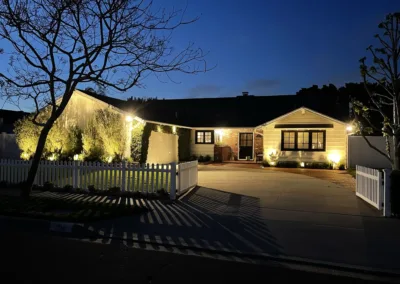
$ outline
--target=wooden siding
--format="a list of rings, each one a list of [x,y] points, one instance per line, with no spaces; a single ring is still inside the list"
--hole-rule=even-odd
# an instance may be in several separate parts
[[[263,127],[264,159],[270,162],[287,161],[310,162],[329,162],[328,156],[333,154],[341,156],[339,164],[345,164],[347,159],[346,142],[347,140],[346,125],[339,123],[335,120],[324,117],[307,110],[300,109],[292,114],[275,121]],[[326,130],[326,150],[322,152],[304,151],[281,151],[281,131],[286,129],[279,129],[275,128],[275,124],[333,124],[333,128],[321,128],[320,130]],[[285,130],[318,130],[314,128],[310,129],[304,128],[299,128],[297,129],[291,128]],[[276,155],[269,155],[272,153],[276,153]]]

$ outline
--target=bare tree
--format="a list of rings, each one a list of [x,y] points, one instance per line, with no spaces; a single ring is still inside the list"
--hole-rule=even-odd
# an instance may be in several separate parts
[[[378,152],[391,162],[393,170],[400,170],[400,113],[399,109],[400,105],[400,72],[399,67],[400,45],[400,13],[395,13],[387,15],[385,21],[379,24],[380,34],[374,35],[381,47],[375,48],[370,45],[367,49],[372,57],[372,61],[367,63],[367,57],[360,59],[360,69],[366,91],[369,97],[369,104],[363,103],[359,101],[353,101],[354,115],[360,131],[369,146]],[[386,151],[382,151],[370,143],[368,139],[365,135],[372,132],[380,132],[386,137]],[[377,124],[375,119],[370,118],[379,114],[381,123]]]
[[[198,19],[184,20],[184,10],[155,10],[152,1],[118,0],[0,0],[0,37],[12,46],[8,49],[2,50],[2,58],[8,56],[9,69],[0,75],[3,96],[17,104],[22,100],[32,100],[36,108],[32,121],[42,127],[41,133],[22,196],[29,196],[43,150],[47,136],[53,124],[62,113],[76,88],[81,84],[89,82],[120,91],[125,91],[140,83],[142,78],[150,73],[162,74],[177,71],[191,74],[206,71],[203,51],[190,43],[183,50],[175,51],[172,46],[171,39],[172,32],[181,26],[193,23]],[[44,121],[38,119],[40,109],[46,106],[51,109],[49,117]]]

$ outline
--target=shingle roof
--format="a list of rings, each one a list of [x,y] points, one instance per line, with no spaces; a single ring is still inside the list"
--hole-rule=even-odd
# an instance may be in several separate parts
[[[0,125],[0,133],[4,132],[7,133],[13,133],[14,125],[15,122],[20,119],[27,115],[28,115],[28,113],[21,111],[4,110],[0,109],[0,118],[2,119],[2,123]]]
[[[132,112],[143,119],[148,120],[192,127],[255,127],[303,106],[311,109],[336,119],[344,121],[348,120],[348,102],[338,102],[337,97],[324,96],[323,99],[315,99],[315,96],[282,95],[278,96],[248,96],[217,98],[183,99],[167,99],[155,100],[140,104],[134,101],[127,101],[82,91],[87,94],[127,112]]]

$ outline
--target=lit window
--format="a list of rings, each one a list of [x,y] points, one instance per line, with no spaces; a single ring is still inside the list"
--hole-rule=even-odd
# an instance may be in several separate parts
[[[312,132],[312,143],[311,143],[313,151],[314,150],[323,150],[325,148],[324,141],[324,132],[320,131],[321,132]]]
[[[282,135],[281,148],[282,151],[286,150],[291,151],[325,151],[326,143],[325,131],[317,130],[311,130],[309,131],[282,131]]]
[[[214,138],[213,131],[196,131],[196,139],[195,143],[198,144],[213,144],[214,142]]]
[[[309,149],[309,132],[305,131],[303,132],[297,132],[298,137],[297,146],[298,149]]]
[[[284,131],[283,134],[283,149],[295,149],[296,144],[295,143],[295,138],[296,132],[294,131]]]

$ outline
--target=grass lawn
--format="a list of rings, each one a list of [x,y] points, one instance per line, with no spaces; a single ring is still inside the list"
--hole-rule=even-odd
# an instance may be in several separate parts
[[[88,222],[105,219],[132,215],[141,213],[147,211],[147,208],[131,198],[114,197],[104,197],[103,202],[93,202],[92,197],[88,198],[77,194],[77,198],[70,199],[62,198],[50,198],[38,196],[32,196],[27,200],[23,200],[19,197],[15,196],[0,196],[0,215],[35,218],[52,220],[75,222]]]

